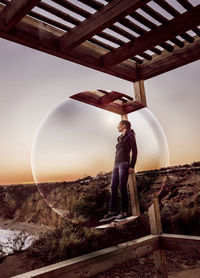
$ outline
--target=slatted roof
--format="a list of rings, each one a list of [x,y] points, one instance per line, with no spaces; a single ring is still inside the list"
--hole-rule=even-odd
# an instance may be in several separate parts
[[[70,98],[101,108],[115,113],[121,115],[126,115],[132,112],[136,111],[145,107],[143,104],[138,101],[135,100],[131,97],[122,93],[121,93],[114,91],[98,90],[94,90],[92,91],[86,91],[70,96]]]
[[[144,80],[176,68],[199,59],[200,55],[200,1],[192,0],[156,0],[152,1],[144,0],[68,0],[45,0],[41,1],[37,0],[0,0],[0,37],[13,41],[18,43],[56,56],[133,82],[140,80]]]

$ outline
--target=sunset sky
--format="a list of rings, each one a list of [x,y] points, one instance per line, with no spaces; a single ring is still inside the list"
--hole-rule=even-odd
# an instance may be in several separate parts
[[[0,81],[1,85],[0,96],[0,129],[1,133],[0,156],[0,184],[12,184],[24,182],[32,182],[33,178],[31,168],[31,150],[34,136],[41,122],[51,110],[52,111],[62,103],[70,96],[82,91],[100,89],[115,90],[133,96],[133,83],[57,58],[2,39],[0,39]],[[148,108],[158,120],[164,131],[168,142],[169,150],[169,165],[175,165],[189,163],[200,160],[200,130],[199,126],[200,112],[199,106],[200,100],[199,84],[200,60],[185,66],[145,81],[146,95]],[[114,147],[116,143],[116,138],[119,134],[115,131],[110,139],[110,144]],[[108,129],[105,128],[105,135],[103,125],[99,137],[108,136]],[[109,126],[112,130],[116,130],[115,122]],[[114,149],[111,149],[111,160],[108,169],[112,163],[112,156]],[[67,124],[66,128],[70,133],[70,126]],[[77,123],[77,128],[79,133],[81,128]],[[90,117],[91,122],[96,120]]]
[[[72,180],[85,177],[89,175],[95,176],[101,171],[106,172],[111,171],[114,163],[115,146],[119,135],[117,127],[121,117],[114,113],[97,108],[70,98],[68,98],[51,112],[47,116],[42,122],[35,136],[32,152],[32,166],[35,179],[36,182]],[[164,167],[168,165],[169,158],[167,141],[163,132],[159,124],[153,115],[146,107],[133,113],[128,114],[128,118],[135,132],[138,151],[137,163],[135,167],[136,171]]]

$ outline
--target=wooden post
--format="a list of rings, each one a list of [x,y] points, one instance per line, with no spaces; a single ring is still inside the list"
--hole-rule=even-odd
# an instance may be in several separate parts
[[[132,215],[135,216],[139,216],[140,214],[139,203],[138,198],[137,187],[136,180],[135,171],[131,174],[129,174],[129,181],[128,179],[129,188],[131,199],[132,211]]]
[[[134,171],[132,174],[129,174],[128,184],[130,193],[131,200],[132,214],[134,216],[139,216],[140,214],[139,205],[137,189],[135,173]],[[122,115],[121,114],[121,119],[124,120],[128,120],[128,115],[126,114]]]
[[[153,200],[153,204],[149,207],[149,217],[151,233],[153,235],[158,235],[162,234],[162,228],[160,212],[159,207],[159,203],[158,198],[156,198]],[[156,278],[166,278],[168,277],[167,268],[166,258],[165,251],[164,249],[160,249],[155,251],[154,252],[154,260],[155,264]]]
[[[128,120],[128,118],[127,114],[123,114],[125,115],[121,115],[121,120]]]
[[[151,233],[153,235],[158,235],[162,234],[162,228],[160,212],[159,207],[159,203],[158,198],[155,198],[152,205],[150,206],[149,211],[149,217]],[[165,251],[164,249],[160,249],[155,251],[154,252],[154,258],[155,264],[156,278],[166,278],[168,277]],[[143,105],[147,107],[146,96],[145,92],[144,81],[142,80],[138,80],[140,81],[134,82],[134,90],[135,100],[136,100],[142,103]]]
[[[149,218],[150,224],[151,234],[156,235],[158,235],[162,234],[162,229],[161,218],[159,209],[159,205],[158,198],[155,198],[153,201],[152,205],[150,206],[148,210],[149,212]]]
[[[134,90],[135,100],[136,100],[142,103],[143,105],[147,107],[146,96],[144,84],[144,81],[143,80],[139,80],[139,81],[134,82]]]
[[[131,198],[132,210],[132,214],[135,216],[139,216],[140,214],[139,204],[138,197],[136,180],[135,171],[134,172],[134,173],[129,175],[129,182],[128,180],[130,194]],[[135,100],[139,101],[140,102],[144,105],[147,106],[146,101],[146,97],[145,93],[144,82],[143,80],[139,80],[139,81],[134,82],[134,90]],[[124,114],[122,117],[125,116]],[[127,115],[126,116],[127,118]]]

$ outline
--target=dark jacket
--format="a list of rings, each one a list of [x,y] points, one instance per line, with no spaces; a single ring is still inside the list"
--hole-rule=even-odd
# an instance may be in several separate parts
[[[125,134],[118,137],[117,140],[118,142],[116,146],[115,161],[115,163],[125,162],[129,162],[129,167],[134,168],[136,162],[137,156],[137,152],[138,154],[137,148],[135,136],[134,132],[131,128],[130,130],[127,130]],[[130,163],[130,152],[132,149],[132,158]]]

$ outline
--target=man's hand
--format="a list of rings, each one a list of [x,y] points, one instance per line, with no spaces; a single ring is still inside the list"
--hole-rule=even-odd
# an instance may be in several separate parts
[[[132,174],[134,172],[134,168],[129,167],[129,174]]]

